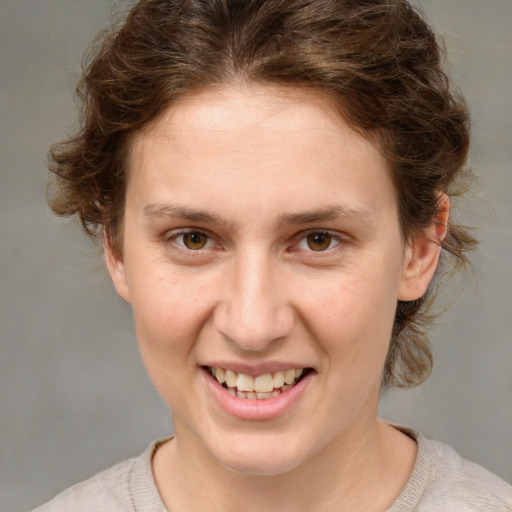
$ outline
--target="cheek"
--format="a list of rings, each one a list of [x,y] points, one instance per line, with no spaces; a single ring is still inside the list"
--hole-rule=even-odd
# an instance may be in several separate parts
[[[150,272],[139,272],[140,279],[131,282],[131,291],[136,331],[142,355],[150,373],[157,367],[167,367],[180,361],[178,364],[185,364],[182,360],[192,349],[203,326],[208,320],[211,310],[211,303],[208,299],[209,283],[203,279],[184,278],[180,273],[157,265],[149,266]]]
[[[132,301],[137,338],[140,352],[146,370],[156,389],[170,409],[178,414],[189,407],[195,396],[182,392],[190,386],[190,376],[195,374],[197,370],[195,359],[189,356],[196,345],[201,329],[208,317],[208,309],[204,303],[204,294],[201,294],[202,288],[195,282],[193,287],[190,280],[183,280],[168,276],[164,278],[147,275],[141,286],[135,288]]]
[[[389,277],[385,280],[368,272],[363,278],[358,274],[340,273],[327,279],[319,286],[305,286],[296,292],[302,299],[301,309],[309,316],[317,327],[322,329],[330,338],[335,337],[341,332],[360,331],[368,331],[381,332],[392,325],[397,298],[397,283]],[[318,321],[312,319],[317,317]]]
[[[343,374],[348,382],[359,381],[363,374],[367,377],[372,374],[379,379],[389,345],[396,307],[397,287],[396,280],[389,276],[384,281],[381,273],[368,271],[364,273],[356,272],[340,272],[337,276],[325,281],[322,286],[302,290],[299,296],[304,298],[301,308],[307,324],[320,351],[324,353],[331,367],[343,366]]]

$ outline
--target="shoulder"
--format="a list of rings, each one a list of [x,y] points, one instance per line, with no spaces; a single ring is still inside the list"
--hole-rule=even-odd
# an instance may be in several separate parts
[[[414,430],[400,428],[418,442],[418,453],[416,463],[408,483],[389,512],[411,511],[424,512],[440,512],[456,510],[460,512],[492,511],[499,512],[512,512],[512,486],[481,466],[464,459],[451,447],[443,443],[430,440]]]
[[[156,512],[165,512],[165,508],[162,503],[153,478],[151,467],[151,458],[159,443],[151,443],[149,448],[140,456],[126,460],[108,469],[97,474],[91,478],[73,486],[62,492],[49,502],[37,508],[33,512],[94,512],[141,512],[146,509]],[[139,507],[140,502],[144,502],[144,508]]]
[[[88,479],[65,490],[49,502],[38,508],[33,512],[54,512],[72,510],[79,512],[98,510],[110,510],[114,511],[121,510],[132,511],[133,507],[129,503],[129,483],[132,472],[137,459],[129,459],[107,470],[103,471]]]

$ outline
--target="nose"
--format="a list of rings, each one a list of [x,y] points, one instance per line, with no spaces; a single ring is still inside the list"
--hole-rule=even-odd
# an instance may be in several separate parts
[[[285,287],[283,281],[285,277],[280,269],[273,265],[268,256],[246,254],[237,260],[229,270],[229,276],[224,280],[222,298],[214,313],[214,324],[217,331],[224,337],[244,351],[262,352],[268,350],[274,341],[284,338],[291,333],[295,321],[292,306],[286,298]]]

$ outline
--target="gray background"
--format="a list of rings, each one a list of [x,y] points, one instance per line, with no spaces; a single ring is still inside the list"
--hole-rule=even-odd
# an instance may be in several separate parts
[[[97,31],[108,24],[112,5],[108,0],[0,0],[0,477],[0,510],[25,511],[66,487],[122,459],[141,452],[153,438],[168,435],[171,425],[169,414],[147,378],[138,355],[129,308],[115,297],[105,273],[99,251],[81,234],[75,222],[52,218],[45,204],[45,155],[48,145],[72,131],[76,119],[72,94],[78,75],[82,53]],[[460,279],[455,294],[460,298],[433,331],[436,363],[432,378],[418,390],[393,392],[383,400],[381,415],[393,421],[415,426],[428,435],[454,445],[461,453],[512,482],[512,341],[512,200],[512,99],[512,0],[422,0],[422,6],[438,31],[444,36],[449,52],[449,69],[466,94],[474,116],[472,163],[479,178],[476,194],[460,207],[464,220],[481,227],[482,248],[475,259],[478,287],[469,279]]]

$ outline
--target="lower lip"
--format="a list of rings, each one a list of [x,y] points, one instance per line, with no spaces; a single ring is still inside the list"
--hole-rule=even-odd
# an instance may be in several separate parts
[[[203,374],[207,388],[217,403],[226,413],[239,419],[256,421],[257,420],[268,420],[276,418],[283,414],[293,407],[300,399],[308,385],[314,376],[314,372],[310,372],[291,388],[287,391],[281,392],[279,396],[258,400],[242,399],[232,395],[221,385],[217,381],[207,370],[202,369]]]

